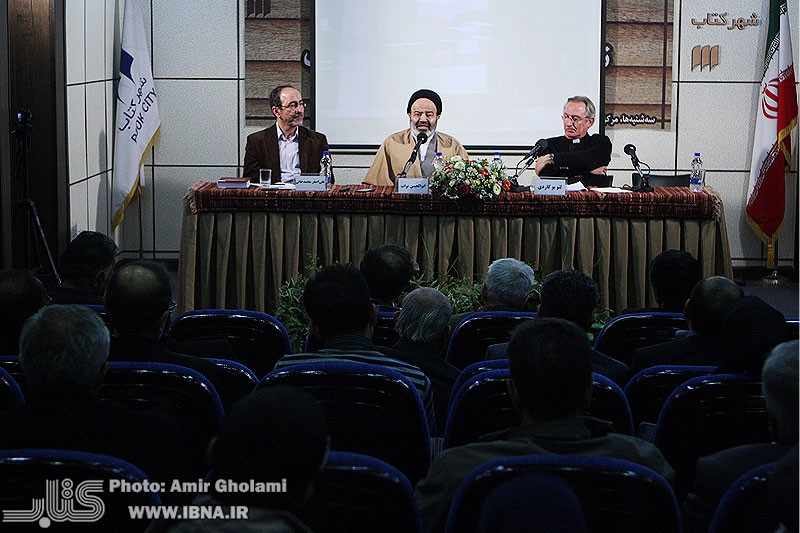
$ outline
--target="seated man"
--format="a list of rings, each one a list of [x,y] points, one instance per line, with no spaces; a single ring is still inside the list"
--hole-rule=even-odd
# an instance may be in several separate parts
[[[414,275],[417,267],[409,251],[401,246],[393,244],[387,244],[370,248],[361,261],[359,269],[365,276],[369,289],[372,302],[379,307],[379,310],[396,310],[396,300],[403,291],[407,289],[410,281]]]
[[[779,311],[756,296],[748,295],[735,302],[731,307],[722,324],[720,360],[716,373],[744,373],[756,377],[761,375],[764,362],[772,349],[789,338],[784,315]]]
[[[224,531],[308,531],[295,515],[312,495],[315,482],[324,464],[329,442],[322,406],[308,393],[300,389],[284,386],[272,386],[258,390],[238,402],[226,416],[218,436],[209,444],[209,459],[212,469],[207,492],[198,496],[193,504],[218,506],[227,514],[234,505],[247,512],[246,516],[233,517],[229,520],[199,518],[182,522],[170,528],[169,532]],[[246,484],[252,480],[256,483],[284,484],[285,491],[235,491],[225,490],[231,483]]]
[[[611,158],[612,144],[607,136],[600,134],[589,135],[588,131],[594,123],[596,111],[593,103],[587,96],[573,96],[567,100],[563,110],[563,122],[564,136],[548,138],[546,147],[536,160],[535,169],[537,176],[582,177],[589,175],[604,175]]]
[[[93,231],[83,231],[78,234],[67,246],[60,258],[59,265],[61,284],[47,292],[54,304],[80,304],[103,305],[103,296],[106,283],[114,267],[119,250],[115,242],[104,234]]]
[[[134,411],[115,401],[98,399],[97,395],[106,375],[109,344],[108,328],[94,311],[79,305],[55,305],[45,307],[29,319],[22,330],[20,362],[27,384],[26,396],[27,404],[14,407],[0,414],[0,449],[41,448],[74,450],[111,455],[132,463],[144,471],[150,479],[171,483],[173,479],[188,479],[191,475],[189,461],[173,420],[160,413]],[[166,498],[173,496],[180,500],[182,496],[165,493]]]
[[[300,92],[292,86],[280,85],[270,92],[269,99],[271,110],[276,118],[276,125],[251,134],[247,137],[244,161],[243,177],[258,179],[260,169],[272,169],[272,183],[287,182],[294,182],[295,176],[304,173],[319,173],[321,169],[321,160],[323,152],[329,150],[326,136],[302,126],[306,104]]]
[[[634,351],[631,368],[631,374],[652,366],[661,365],[719,365],[721,346],[721,332],[723,320],[735,302],[744,296],[741,288],[729,279],[722,276],[714,276],[702,280],[695,285],[690,297],[686,302],[684,312],[692,333],[688,336],[674,340],[640,348]]]
[[[436,152],[441,152],[446,160],[456,154],[468,160],[468,154],[460,142],[452,136],[437,131],[437,124],[442,112],[442,99],[436,92],[428,89],[420,89],[411,95],[407,108],[410,127],[403,131],[392,134],[381,145],[372,164],[364,178],[363,184],[394,186],[397,175],[401,173],[410,157],[419,135],[424,132],[429,139],[419,146],[418,156],[408,171],[408,177],[429,177],[434,173],[433,162]]]
[[[536,282],[535,276],[532,268],[523,262],[512,258],[502,258],[495,261],[488,267],[487,276],[482,289],[482,298],[485,304],[476,311],[525,311],[530,292]],[[454,330],[460,322],[474,312],[471,311],[454,315],[449,322]]]
[[[443,432],[447,416],[448,404],[452,388],[459,374],[459,370],[444,359],[442,354],[449,340],[451,329],[448,323],[452,313],[452,307],[446,296],[436,289],[421,286],[407,294],[403,301],[403,307],[398,313],[395,329],[401,338],[390,348],[381,348],[382,352],[391,357],[419,367],[430,379],[433,387],[434,402],[439,431]]]
[[[277,369],[293,364],[315,362],[340,361],[350,361],[384,366],[405,376],[413,383],[419,393],[433,431],[435,427],[431,383],[427,376],[416,366],[387,356],[380,352],[371,340],[377,312],[370,300],[369,290],[363,274],[352,266],[330,265],[317,273],[307,284],[303,293],[303,303],[310,320],[310,328],[313,335],[323,343],[323,348],[313,353],[287,354],[274,365]]]
[[[608,422],[580,416],[582,409],[589,405],[592,393],[591,348],[585,332],[572,322],[555,318],[539,318],[520,325],[513,333],[508,350],[511,378],[507,382],[510,395],[522,422],[520,426],[485,435],[477,442],[444,450],[435,456],[426,478],[417,484],[416,492],[425,531],[443,531],[450,505],[457,489],[466,476],[476,468],[490,461],[507,457],[535,454],[555,454],[605,456],[632,461],[652,469],[672,484],[674,472],[655,445],[630,436],[616,433]]]
[[[225,406],[230,406],[238,397],[236,393],[239,389],[236,377],[209,360],[180,352],[182,343],[164,339],[164,333],[170,322],[174,305],[168,273],[162,264],[154,261],[130,261],[116,268],[109,280],[105,297],[105,306],[115,333],[110,346],[110,361],[155,362],[180,365],[198,371],[211,381]],[[228,342],[202,341],[208,348],[207,357],[225,358],[230,347]],[[219,351],[212,351],[219,345]]]
[[[541,301],[537,311],[538,317],[550,317],[566,319],[574,323],[585,331],[589,331],[593,322],[593,312],[599,300],[599,288],[594,280],[582,272],[574,270],[562,270],[552,272],[546,276],[541,288]],[[592,348],[591,353],[592,370],[614,381],[621,387],[625,385],[628,369],[627,365]],[[507,357],[508,343],[490,345],[487,351],[487,359],[503,359]]]
[[[683,313],[685,305],[694,287],[702,278],[701,263],[688,251],[670,249],[662,252],[652,259],[649,266],[648,277],[657,304],[657,308],[635,309],[624,309],[620,314],[651,311],[664,312]]]
[[[0,355],[17,355],[19,351],[19,345],[20,333],[26,320],[47,303],[48,299],[44,285],[31,271],[22,269],[1,269],[0,274]]]
[[[799,410],[798,349],[800,345],[796,340],[783,343],[773,349],[764,365],[762,374],[763,390],[769,414],[770,430],[776,442],[770,443],[744,444],[697,459],[697,472],[693,492],[689,493],[682,507],[685,532],[706,532],[710,524],[713,513],[725,492],[739,477],[757,466],[781,459],[798,441],[798,424]]]

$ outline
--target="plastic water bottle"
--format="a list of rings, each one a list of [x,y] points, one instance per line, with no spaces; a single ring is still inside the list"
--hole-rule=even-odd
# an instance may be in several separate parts
[[[490,166],[493,171],[494,169],[497,173],[501,170],[503,165],[500,152],[495,152],[494,157]]]
[[[704,170],[702,161],[700,157],[700,153],[696,151],[694,158],[691,163],[690,185],[689,186],[691,192],[701,192],[704,187]]]
[[[323,155],[320,162],[320,176],[325,176],[326,188],[330,188],[332,179],[331,180],[332,172],[332,160],[329,151],[323,151]]]
[[[436,172],[440,172],[444,167],[445,166],[445,162],[442,156],[442,152],[436,152],[435,157],[432,163],[433,167]]]

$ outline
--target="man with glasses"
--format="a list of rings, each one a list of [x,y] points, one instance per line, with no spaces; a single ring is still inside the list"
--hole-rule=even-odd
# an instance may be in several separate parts
[[[568,99],[564,107],[562,118],[564,131],[564,135],[547,139],[547,147],[538,158],[535,165],[535,171],[538,176],[581,177],[588,175],[604,175],[611,158],[612,144],[607,136],[600,134],[589,135],[588,131],[594,123],[596,110],[592,101],[587,96],[573,96]]]
[[[362,183],[373,185],[394,185],[397,174],[402,172],[412,152],[419,134],[424,132],[429,139],[419,146],[418,156],[408,172],[408,177],[429,177],[433,172],[433,160],[437,152],[442,152],[444,159],[457,155],[467,159],[468,155],[462,144],[452,136],[437,131],[437,124],[442,112],[442,99],[436,92],[428,89],[420,89],[412,94],[407,105],[407,112],[409,119],[409,128],[391,135],[381,145],[372,164]]]
[[[305,111],[308,101],[303,99],[300,92],[292,86],[282,85],[272,90],[269,97],[272,112],[276,118],[276,125],[247,136],[243,175],[252,179],[259,179],[259,169],[272,169],[272,182],[294,182],[295,177],[300,174],[321,172],[320,163],[323,151],[329,150],[326,136],[302,126]]]

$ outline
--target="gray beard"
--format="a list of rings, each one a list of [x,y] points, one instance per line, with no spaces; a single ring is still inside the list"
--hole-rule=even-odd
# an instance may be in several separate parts
[[[418,135],[421,131],[416,128],[413,121],[410,121],[410,128],[414,137],[417,137]],[[430,138],[436,133],[436,127],[435,125],[431,127],[430,126],[428,131],[424,133]]]

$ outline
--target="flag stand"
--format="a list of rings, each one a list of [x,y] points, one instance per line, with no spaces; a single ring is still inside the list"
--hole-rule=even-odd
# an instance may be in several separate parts
[[[787,285],[789,280],[783,276],[779,274],[775,262],[775,249],[774,238],[770,238],[767,247],[767,269],[772,271],[771,273],[764,276],[760,279],[759,284],[763,286],[783,286]]]

